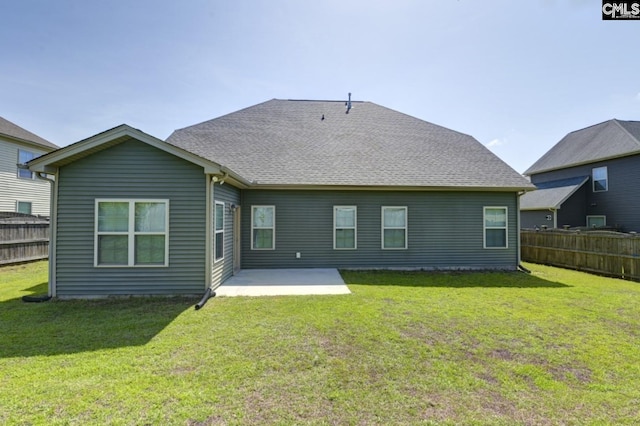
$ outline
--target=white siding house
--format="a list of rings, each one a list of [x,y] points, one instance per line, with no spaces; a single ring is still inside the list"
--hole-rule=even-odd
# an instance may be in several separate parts
[[[0,212],[15,212],[46,216],[50,216],[50,185],[47,181],[39,179],[34,172],[24,169],[20,169],[18,165],[59,148],[50,142],[0,117]]]

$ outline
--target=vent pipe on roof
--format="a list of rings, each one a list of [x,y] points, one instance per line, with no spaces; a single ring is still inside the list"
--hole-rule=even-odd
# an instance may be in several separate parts
[[[352,107],[351,98],[351,93],[348,93],[348,100],[345,104],[346,108],[346,113],[347,115]]]

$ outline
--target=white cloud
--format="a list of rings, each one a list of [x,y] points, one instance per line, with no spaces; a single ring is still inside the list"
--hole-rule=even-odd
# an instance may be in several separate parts
[[[485,144],[486,147],[491,148],[504,145],[507,143],[507,140],[505,139],[496,138]]]
[[[636,100],[639,101],[640,101],[640,91],[635,97]]]

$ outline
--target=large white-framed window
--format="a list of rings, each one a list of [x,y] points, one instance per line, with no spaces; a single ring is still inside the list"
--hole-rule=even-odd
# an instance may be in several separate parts
[[[334,229],[333,248],[337,250],[356,249],[357,247],[357,206],[334,206]]]
[[[483,219],[484,227],[484,248],[508,248],[508,208],[503,206],[485,206],[484,209]]]
[[[17,201],[16,204],[16,212],[19,213],[28,214],[32,214],[32,204],[31,202],[23,201]]]
[[[606,166],[601,167],[592,168],[592,184],[593,192],[603,192],[608,191],[608,170]]]
[[[269,205],[256,205],[252,207],[251,220],[252,226],[251,228],[252,250],[275,250],[275,206]]]
[[[382,206],[381,211],[382,238],[381,245],[382,249],[407,249],[408,245],[407,239],[408,231],[408,210],[406,206]]]
[[[606,216],[604,215],[588,215],[587,218],[587,227],[590,228],[596,228],[605,227],[606,225]]]
[[[18,151],[18,164],[25,164],[29,161],[35,158],[35,154],[32,152],[20,149]],[[30,179],[34,179],[34,173],[27,169],[17,168],[17,175],[19,178]]]
[[[95,232],[94,265],[98,267],[168,267],[169,237],[169,200],[147,199],[95,199]]]
[[[215,225],[214,244],[215,244],[214,251],[214,261],[224,260],[224,244],[225,210],[225,206],[224,202],[215,201],[215,214],[214,221]]]

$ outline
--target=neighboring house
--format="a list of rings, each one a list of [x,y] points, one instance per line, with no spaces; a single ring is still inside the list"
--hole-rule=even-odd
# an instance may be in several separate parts
[[[124,124],[30,162],[31,170],[56,174],[50,283],[51,296],[80,297],[120,294],[194,294],[219,285],[240,268],[312,268],[487,269],[516,270],[519,260],[519,194],[534,187],[474,138],[368,102],[345,102],[273,100],[172,133],[166,143]]]
[[[49,182],[37,178],[35,173],[27,169],[22,169],[17,165],[26,163],[34,158],[59,148],[50,142],[24,129],[5,119],[0,116],[0,212],[14,212],[45,216],[50,216],[50,186]]]
[[[538,189],[521,197],[521,223],[524,228],[601,227],[614,228],[625,231],[640,232],[640,135],[640,122],[613,119],[602,123],[569,133],[537,161],[524,173]]]

